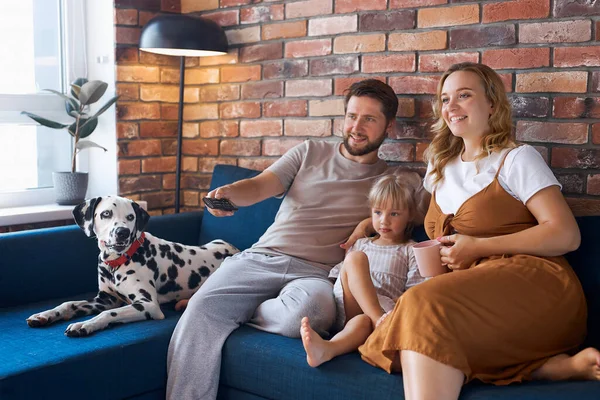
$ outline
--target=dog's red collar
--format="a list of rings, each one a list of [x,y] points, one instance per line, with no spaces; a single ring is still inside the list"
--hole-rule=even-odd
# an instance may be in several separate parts
[[[116,269],[129,260],[130,260],[133,255],[144,242],[145,240],[145,235],[143,231],[139,238],[134,241],[126,253],[122,255],[118,258],[113,260],[105,260],[104,263],[114,269]]]

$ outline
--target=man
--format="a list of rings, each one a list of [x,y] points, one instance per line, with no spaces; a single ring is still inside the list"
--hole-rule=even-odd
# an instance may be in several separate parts
[[[259,329],[291,337],[300,337],[301,317],[308,316],[315,331],[325,335],[335,319],[335,306],[328,274],[330,268],[343,260],[344,250],[341,246],[359,223],[370,215],[366,195],[373,181],[389,170],[387,164],[378,157],[378,149],[395,123],[398,101],[392,88],[377,80],[370,79],[352,84],[345,98],[346,111],[342,145],[338,142],[304,142],[291,149],[270,167],[254,178],[243,180],[212,190],[207,197],[230,199],[236,206],[249,206],[273,196],[285,196],[275,220],[255,245],[243,252],[228,258],[191,299],[174,332],[169,346],[167,399],[216,399],[218,388],[222,346],[231,332],[246,322]],[[214,216],[228,216],[234,213],[207,209]]]

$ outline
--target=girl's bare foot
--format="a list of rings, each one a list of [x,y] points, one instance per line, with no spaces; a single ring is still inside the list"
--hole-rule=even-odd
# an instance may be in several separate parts
[[[541,367],[532,374],[535,379],[562,380],[572,379],[583,380],[600,380],[600,353],[597,349],[589,347],[583,350],[571,357],[565,354],[561,354],[551,358]]]
[[[301,322],[301,336],[304,348],[307,354],[307,362],[312,367],[316,367],[332,359],[332,356],[328,353],[329,343],[321,338],[318,333],[311,328],[308,318],[304,317]]]
[[[181,300],[176,303],[175,308],[176,311],[181,311],[185,310],[189,301],[189,299],[183,299],[185,300]]]

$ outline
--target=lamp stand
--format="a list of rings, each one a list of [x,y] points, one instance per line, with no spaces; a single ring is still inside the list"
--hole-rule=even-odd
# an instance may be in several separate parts
[[[179,98],[178,121],[177,141],[176,164],[175,191],[175,213],[179,213],[180,209],[180,189],[181,169],[182,147],[182,136],[183,118],[184,96],[185,67],[185,56],[180,56],[180,75]]]

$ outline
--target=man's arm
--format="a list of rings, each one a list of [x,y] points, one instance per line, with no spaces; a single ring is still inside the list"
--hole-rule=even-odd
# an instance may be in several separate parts
[[[285,190],[279,178],[271,171],[266,170],[255,177],[238,181],[215,189],[208,193],[207,197],[214,198],[226,198],[238,206],[249,206],[274,196],[282,194]],[[210,213],[216,216],[228,216],[233,215],[233,212],[228,212],[220,210],[206,208]]]

